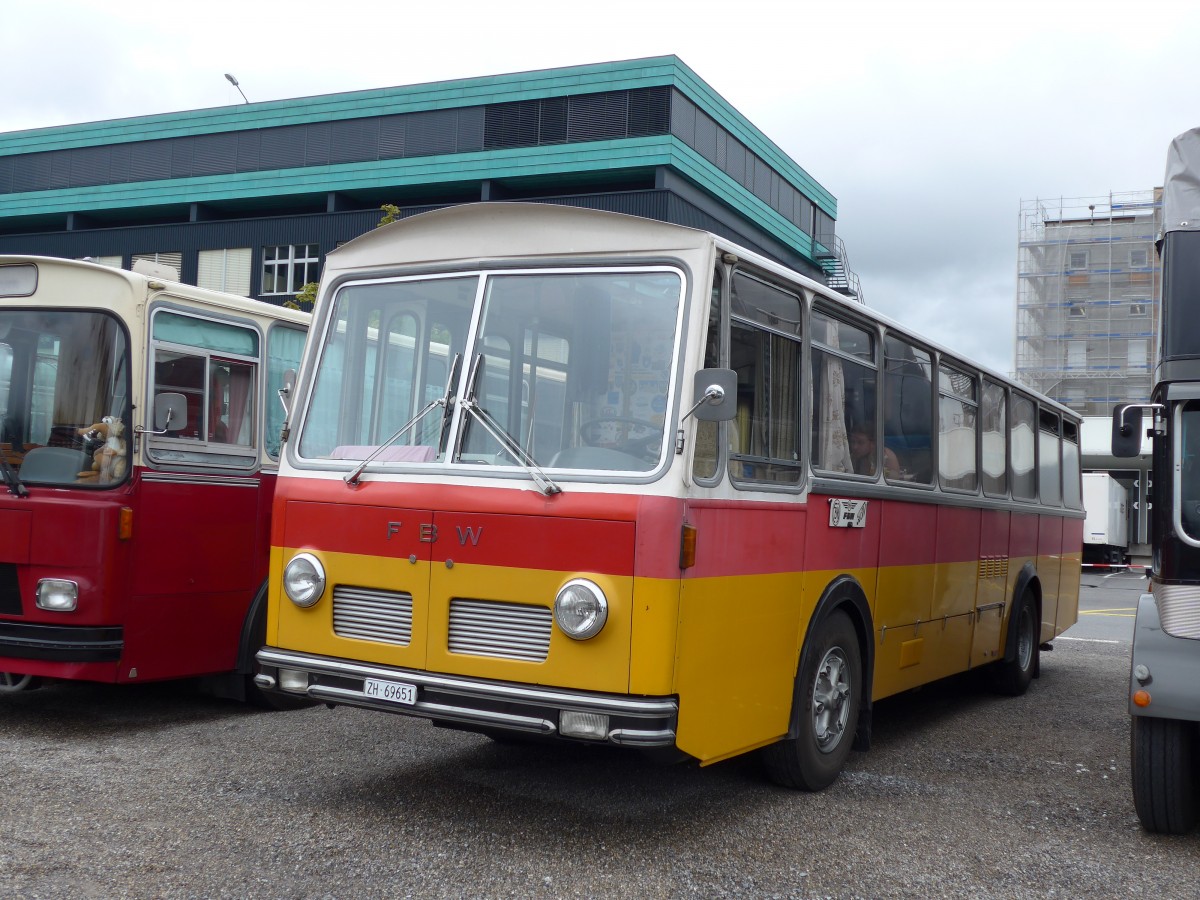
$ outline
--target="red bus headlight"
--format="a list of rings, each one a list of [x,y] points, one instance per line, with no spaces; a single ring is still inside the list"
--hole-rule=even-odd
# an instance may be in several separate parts
[[[72,581],[61,579],[42,579],[37,583],[35,604],[38,608],[51,611],[73,611],[77,608],[78,594],[78,585]]]

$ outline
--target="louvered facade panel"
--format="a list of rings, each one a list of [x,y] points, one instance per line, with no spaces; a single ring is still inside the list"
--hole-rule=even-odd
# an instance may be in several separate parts
[[[626,137],[628,127],[628,92],[620,91],[570,97],[568,110],[567,139],[569,143],[596,140],[607,140]]]
[[[384,116],[380,119],[379,132],[378,158],[383,159],[403,158],[405,154],[405,116],[401,115]]]
[[[131,180],[138,181],[166,179],[170,177],[171,169],[171,158],[170,149],[167,141],[145,141],[131,145],[131,157],[130,166]]]
[[[105,183],[110,176],[112,148],[107,146],[81,148],[69,157],[70,171],[69,184],[92,184]]]
[[[192,175],[194,141],[170,141],[168,147],[171,157],[169,178],[186,178]]]
[[[370,161],[377,159],[379,139],[379,118],[366,118],[339,121],[330,123],[330,144],[328,156],[330,164]]]
[[[330,163],[330,123],[312,123],[303,127],[304,145],[304,166],[322,166]]]
[[[237,145],[235,167],[235,172],[251,172],[260,169],[260,159],[262,138],[259,130],[244,131],[237,134]]]
[[[193,151],[192,165],[188,174],[192,176],[202,176],[222,174],[230,171],[235,167],[238,141],[236,133],[221,133],[221,134],[198,136],[192,139]]]
[[[540,101],[539,112],[538,140],[541,145],[551,145],[565,143],[567,138],[568,102],[567,98],[547,98]]]
[[[301,167],[304,163],[305,154],[303,126],[291,126],[275,129],[265,129],[261,132],[262,138],[260,152],[260,168],[267,170],[271,169]]]

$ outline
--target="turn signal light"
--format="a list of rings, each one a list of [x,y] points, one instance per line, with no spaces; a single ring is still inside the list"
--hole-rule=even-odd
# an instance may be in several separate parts
[[[682,528],[680,551],[680,569],[686,569],[695,565],[696,559],[696,548],[697,530],[695,526],[685,524]]]
[[[1144,708],[1149,706],[1151,702],[1151,696],[1146,690],[1139,690],[1134,693],[1132,697],[1134,705]]]
[[[133,510],[129,507],[122,507],[119,512],[118,531],[118,538],[123,541],[130,540],[132,536],[133,518]]]

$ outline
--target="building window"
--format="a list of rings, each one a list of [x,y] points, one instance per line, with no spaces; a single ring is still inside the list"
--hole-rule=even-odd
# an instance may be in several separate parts
[[[1067,366],[1070,368],[1082,368],[1086,366],[1086,361],[1087,341],[1067,341]]]
[[[1148,342],[1144,339],[1133,339],[1128,342],[1127,361],[1128,368],[1133,369],[1146,369],[1148,365]]]
[[[1086,269],[1088,266],[1088,250],[1074,250],[1069,253],[1068,269],[1074,270],[1081,269]]]
[[[250,282],[252,262],[252,252],[250,248],[229,249],[199,251],[198,256],[198,272],[197,283],[199,287],[246,296],[250,296]]]
[[[303,245],[285,245],[264,247],[261,293],[265,295],[278,294],[293,294],[299,292],[304,285],[318,280],[319,260],[318,244],[305,244]]]
[[[169,267],[174,272],[174,277],[169,277],[169,274],[160,276],[170,278],[168,280],[179,281],[182,268],[182,251],[169,252],[147,253],[133,254],[131,261],[131,269],[137,272],[136,265],[139,261],[156,265]]]
[[[121,255],[109,256],[98,255],[94,256],[79,257],[78,260],[90,262],[109,267],[118,269],[122,268],[123,260]]]
[[[1129,264],[1130,268],[1144,268],[1148,266],[1148,250],[1144,248],[1130,250],[1130,259]]]
[[[1070,317],[1082,318],[1086,316],[1086,307],[1080,303],[1069,302],[1068,307],[1068,313]]]
[[[1129,306],[1129,317],[1144,317],[1148,316],[1148,303],[1144,302],[1131,302]]]

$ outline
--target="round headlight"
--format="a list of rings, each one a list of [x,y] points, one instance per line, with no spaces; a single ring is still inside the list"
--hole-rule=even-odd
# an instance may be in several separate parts
[[[585,579],[572,579],[560,589],[555,599],[554,610],[555,621],[561,630],[570,637],[577,640],[584,640],[593,637],[600,632],[606,623],[608,606],[604,593],[596,584]]]
[[[301,553],[294,557],[285,567],[283,573],[283,585],[285,593],[295,605],[304,608],[313,606],[323,595],[325,587],[325,572],[319,560],[310,553]]]

